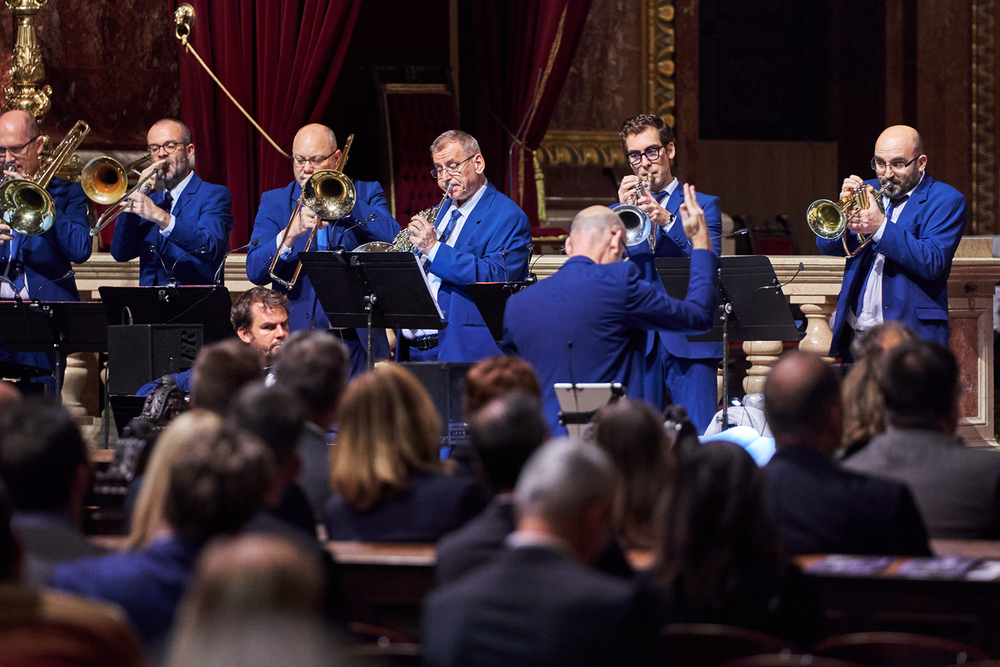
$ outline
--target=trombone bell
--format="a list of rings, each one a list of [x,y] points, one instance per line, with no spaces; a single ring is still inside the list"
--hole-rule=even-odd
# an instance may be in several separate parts
[[[127,193],[128,183],[128,175],[124,167],[115,159],[108,157],[98,157],[91,160],[86,164],[81,173],[80,182],[86,196],[97,204],[108,205],[118,202]]]

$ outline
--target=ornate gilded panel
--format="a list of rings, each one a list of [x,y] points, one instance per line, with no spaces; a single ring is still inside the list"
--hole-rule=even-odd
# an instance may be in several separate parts
[[[971,7],[972,29],[972,142],[971,150],[972,166],[972,190],[971,213],[967,234],[997,234],[995,209],[997,172],[996,166],[995,117],[995,0],[974,0]]]

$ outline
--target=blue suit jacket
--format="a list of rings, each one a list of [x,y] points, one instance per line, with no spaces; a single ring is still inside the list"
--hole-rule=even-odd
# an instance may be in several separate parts
[[[449,325],[440,332],[439,361],[470,362],[500,354],[500,349],[490,333],[478,309],[464,289],[465,285],[480,282],[522,281],[527,275],[531,244],[531,226],[526,214],[511,200],[496,189],[491,183],[487,183],[484,195],[469,215],[454,246],[441,244],[428,271],[442,279],[437,301]],[[435,224],[447,214],[447,207],[442,207]]]
[[[156,224],[133,213],[123,213],[116,221],[110,254],[118,261],[128,261],[136,257],[140,257],[140,286],[166,285],[173,277],[179,285],[209,285],[213,283],[214,274],[228,249],[228,239],[233,226],[232,197],[227,187],[206,183],[195,173],[172,209],[177,222],[169,236],[165,237]],[[152,201],[158,205],[162,203],[166,190],[151,194]]]
[[[47,189],[53,199],[57,212],[52,228],[40,235],[23,235],[15,233],[12,241],[0,245],[0,275],[2,275],[11,256],[20,264],[11,267],[8,277],[13,280],[19,267],[23,269],[27,282],[29,296],[44,301],[75,301],[79,298],[74,277],[65,275],[71,270],[71,263],[82,263],[90,257],[92,245],[86,207],[86,198],[80,185],[59,179],[53,179]]]
[[[964,231],[966,222],[966,203],[963,195],[952,187],[934,180],[927,173],[911,195],[895,223],[886,224],[881,241],[870,244],[855,257],[847,260],[834,326],[830,356],[839,356],[849,348],[850,340],[847,336],[846,315],[866,281],[877,251],[885,255],[882,290],[883,319],[903,321],[922,338],[945,346],[949,344],[947,283],[953,257]],[[817,245],[823,254],[844,256],[844,250],[840,239],[830,240],[817,237]],[[857,235],[848,233],[848,243],[853,249],[857,244]],[[878,181],[865,181],[878,189]]]
[[[377,182],[353,181],[357,193],[356,204],[348,216],[337,221],[319,232],[310,250],[318,250],[320,235],[327,234],[327,249],[338,245],[350,251],[367,242],[378,240],[392,242],[401,227],[392,217],[386,204],[382,188]],[[295,180],[289,186],[265,192],[262,196],[252,235],[259,243],[248,251],[246,263],[248,279],[255,284],[263,285],[273,282],[268,271],[277,249],[277,239],[286,227],[302,190]],[[326,331],[329,321],[307,276],[303,272],[291,292],[276,282],[272,286],[275,290],[287,294],[290,300],[289,321],[291,331],[313,327]],[[285,260],[278,259],[274,273],[289,281],[298,262],[298,253],[304,249],[308,237],[304,236],[296,240],[291,255]],[[384,348],[377,357],[388,357],[388,347],[384,334],[380,337]],[[377,216],[363,227],[359,224],[373,214]],[[359,338],[364,342],[366,335],[365,330],[358,330]]]
[[[505,347],[523,357],[534,366],[542,386],[546,417],[554,433],[565,433],[565,428],[558,425],[558,403],[552,384],[559,382],[623,382],[632,398],[645,399],[644,383],[646,331],[655,329],[694,333],[710,328],[716,311],[717,270],[720,260],[708,250],[693,252],[686,300],[673,299],[644,278],[634,262],[599,265],[583,255],[569,258],[558,272],[510,298],[505,311]]]

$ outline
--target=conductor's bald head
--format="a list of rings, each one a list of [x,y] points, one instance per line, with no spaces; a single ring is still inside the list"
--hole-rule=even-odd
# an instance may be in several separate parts
[[[832,453],[841,442],[842,414],[839,382],[832,368],[819,356],[796,351],[785,355],[776,363],[766,379],[764,390],[766,418],[779,448],[787,446],[804,446]]]
[[[620,261],[625,249],[624,241],[625,227],[618,215],[606,207],[600,206],[591,206],[579,212],[571,222],[569,238],[566,243],[566,252],[568,256],[584,255],[599,264],[604,264]]]

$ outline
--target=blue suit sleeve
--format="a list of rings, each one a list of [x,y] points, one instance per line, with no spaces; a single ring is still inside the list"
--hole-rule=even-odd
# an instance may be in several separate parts
[[[92,254],[92,241],[86,207],[86,198],[80,185],[75,183],[54,188],[53,199],[57,212],[53,227],[43,235],[44,239],[55,247],[58,252],[74,263],[84,263]]]
[[[207,189],[203,204],[197,212],[184,208],[175,216],[176,223],[168,238],[170,242],[182,248],[187,252],[193,253],[203,249],[200,254],[203,260],[212,263],[221,258],[227,251],[228,239],[234,223],[232,212],[232,196],[228,189],[223,186],[211,185],[203,182],[200,187]]]
[[[132,213],[122,213],[116,219],[110,252],[114,259],[121,262],[125,262],[140,256],[144,244],[144,240],[154,225],[151,221],[145,220]]]
[[[876,249],[914,274],[926,280],[936,280],[942,277],[948,269],[965,229],[966,221],[966,203],[964,197],[958,195],[943,199],[931,210],[925,214],[921,211],[921,217],[925,222],[919,226],[911,225],[904,228],[896,224],[886,224],[881,239],[876,245]]]
[[[531,229],[527,216],[512,203],[505,216],[494,224],[494,231],[488,240],[483,253],[461,252],[446,244],[441,244],[431,265],[431,272],[443,280],[459,287],[476,282],[500,282],[522,280],[527,274],[527,267],[531,241]],[[481,224],[489,224],[485,219]]]
[[[263,193],[251,236],[258,239],[258,244],[247,252],[246,267],[248,279],[256,285],[266,285],[272,281],[269,274],[269,268],[277,249],[277,238],[284,228],[287,220],[278,221],[278,214],[277,197]],[[276,269],[289,263],[279,259]],[[281,189],[278,193],[285,192]]]
[[[682,300],[669,297],[666,292],[644,279],[639,268],[628,262],[625,312],[630,324],[638,328],[676,331],[684,333],[699,333],[712,328],[716,311],[717,299],[717,271],[720,259],[709,250],[696,250],[692,253],[689,283],[686,298]]]

